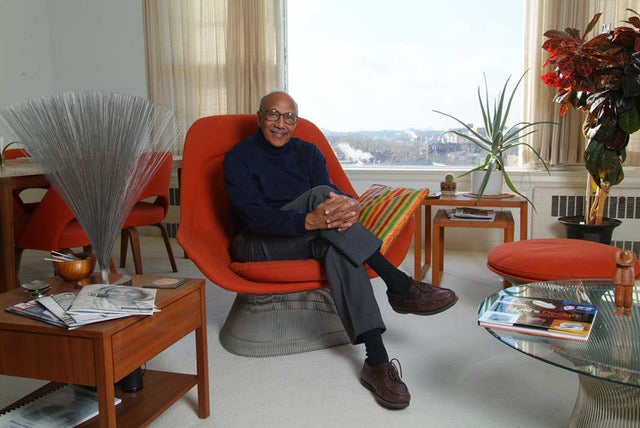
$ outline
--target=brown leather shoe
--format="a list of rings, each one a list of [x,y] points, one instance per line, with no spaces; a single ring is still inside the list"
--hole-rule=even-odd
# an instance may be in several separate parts
[[[397,366],[400,367],[398,359],[393,359],[389,362],[374,366],[370,365],[366,359],[360,374],[360,380],[361,384],[374,393],[376,401],[383,407],[391,409],[404,409],[410,404],[410,395],[408,390],[401,378],[401,367],[399,374]]]
[[[401,313],[411,313],[421,315],[430,315],[439,313],[451,307],[457,302],[458,298],[456,294],[451,290],[440,287],[434,287],[429,284],[417,281],[411,278],[409,288],[405,293],[401,294],[391,293],[388,289],[387,292],[389,302],[394,311]]]

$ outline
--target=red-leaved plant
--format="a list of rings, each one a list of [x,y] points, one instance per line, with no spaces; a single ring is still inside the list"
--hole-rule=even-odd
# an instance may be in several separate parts
[[[551,30],[544,33],[547,39],[541,47],[551,54],[543,66],[551,65],[554,69],[540,77],[547,85],[559,88],[553,100],[561,105],[560,112],[563,116],[570,106],[587,113],[582,129],[587,141],[584,157],[585,165],[597,188],[597,195],[586,219],[588,223],[600,224],[609,187],[620,183],[624,177],[622,166],[626,156],[626,149],[630,135],[640,129],[640,15],[632,9],[626,9],[633,15],[623,22],[628,26],[620,26],[587,39],[587,35],[596,25],[601,15],[596,13],[581,36],[576,28],[568,28],[563,31]]]

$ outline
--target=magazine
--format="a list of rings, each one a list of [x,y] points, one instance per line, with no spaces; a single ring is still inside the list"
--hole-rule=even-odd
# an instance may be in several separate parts
[[[105,313],[91,312],[71,314],[67,312],[76,296],[75,292],[66,292],[42,297],[36,300],[63,322],[66,327],[70,329],[76,328],[83,325],[129,316],[131,314],[125,313]]]
[[[496,214],[495,210],[487,210],[475,208],[465,207],[461,207],[453,209],[447,211],[448,217],[453,220],[469,220],[490,221],[494,221]]]
[[[14,304],[4,309],[8,312],[45,322],[46,323],[60,327],[67,327],[64,323],[50,311],[43,306],[36,300],[33,300]]]
[[[588,340],[597,312],[597,308],[595,304],[573,302],[555,299],[535,298],[501,295],[478,320],[479,325],[490,328],[509,330],[538,335],[578,340]]]
[[[98,415],[98,404],[97,393],[89,388],[85,387],[67,384],[52,391],[44,394],[25,404],[0,415],[0,426],[5,427],[25,428],[46,427],[74,427]],[[118,404],[123,400],[116,397],[113,403]]]
[[[89,312],[114,313],[123,313],[131,315],[150,315],[157,311],[155,305],[156,289],[128,286],[101,284],[92,284],[84,287],[80,290],[71,304],[70,308],[67,312],[72,315],[76,314]]]

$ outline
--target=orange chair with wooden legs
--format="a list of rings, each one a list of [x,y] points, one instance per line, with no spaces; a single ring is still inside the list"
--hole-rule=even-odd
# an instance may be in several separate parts
[[[121,242],[120,267],[125,267],[128,245],[130,241],[131,249],[136,274],[143,274],[139,239],[137,227],[148,226],[157,227],[161,233],[173,272],[177,272],[177,267],[166,227],[163,223],[169,208],[169,189],[172,170],[172,153],[158,153],[157,156],[164,156],[159,167],[145,187],[131,211],[126,218],[121,229]],[[152,201],[146,201],[151,198],[156,198]]]
[[[223,160],[226,153],[240,140],[257,132],[257,122],[255,114],[206,116],[193,123],[186,136],[182,165],[181,200],[181,221],[177,237],[179,243],[201,272],[216,285],[237,293],[236,299],[220,333],[220,341],[227,350],[236,354],[250,356],[269,356],[303,352],[343,344],[349,340],[335,311],[322,264],[315,260],[286,260],[242,263],[231,260],[230,247],[233,237],[228,216],[228,202],[223,175]],[[332,181],[345,192],[357,196],[356,192],[323,133],[310,121],[299,118],[295,132],[296,137],[316,144],[325,156]],[[415,219],[410,218],[384,254],[397,267],[405,257],[412,239]]]
[[[26,226],[29,219],[33,213],[39,202],[27,202],[22,198],[21,193],[24,189],[16,189],[13,191],[14,209],[14,236],[16,241],[19,239]],[[9,159],[26,158],[31,156],[25,149],[19,148],[14,148],[12,149],[7,149],[3,151],[3,156],[5,160]],[[48,187],[41,188],[45,191]]]
[[[57,191],[53,188],[49,188],[29,219],[16,243],[16,272],[18,270],[23,250],[28,249],[48,251],[58,251],[81,247],[86,251],[91,248],[91,243],[70,209]]]

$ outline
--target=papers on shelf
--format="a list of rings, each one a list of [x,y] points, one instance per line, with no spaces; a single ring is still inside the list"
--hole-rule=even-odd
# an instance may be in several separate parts
[[[40,396],[25,404],[0,415],[0,426],[20,428],[74,427],[98,415],[98,405],[97,392],[85,387],[67,384]],[[116,397],[113,403],[118,404],[123,400]]]
[[[469,221],[467,220],[488,221],[494,221],[496,213],[494,210],[488,210],[476,208],[466,207],[458,207],[458,208],[447,210],[447,214],[450,220],[462,220]]]

